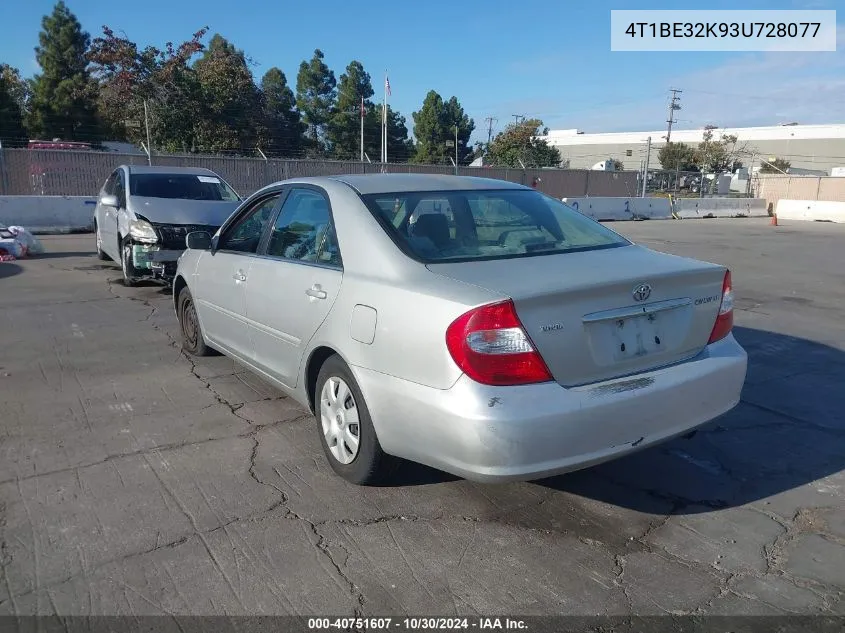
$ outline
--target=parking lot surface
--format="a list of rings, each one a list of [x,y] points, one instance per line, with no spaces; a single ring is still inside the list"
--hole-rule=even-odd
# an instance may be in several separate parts
[[[749,374],[740,406],[696,434],[589,470],[537,482],[501,485],[475,484],[420,467],[403,467],[394,486],[355,488],[334,475],[322,454],[313,417],[225,357],[194,359],[182,355],[171,296],[158,285],[124,288],[118,266],[95,259],[91,235],[43,237],[46,255],[0,266],[0,614],[300,614],[305,615],[448,614],[845,614],[845,266],[845,226],[737,219],[617,223],[613,229],[656,249],[724,264],[732,268],[737,302],[735,335],[749,352]]]

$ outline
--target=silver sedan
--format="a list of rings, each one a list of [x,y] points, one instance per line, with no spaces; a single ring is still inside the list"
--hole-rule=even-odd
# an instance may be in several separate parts
[[[655,252],[635,244],[554,199],[527,187],[491,179],[428,175],[355,175],[291,180],[265,187],[246,200],[215,234],[189,233],[174,284],[174,300],[186,352],[198,355],[221,351],[271,382],[313,412],[326,457],[337,474],[356,484],[371,484],[388,476],[400,457],[479,481],[528,480],[588,467],[681,435],[735,407],[746,376],[747,355],[733,337],[733,292],[730,272],[721,266]]]

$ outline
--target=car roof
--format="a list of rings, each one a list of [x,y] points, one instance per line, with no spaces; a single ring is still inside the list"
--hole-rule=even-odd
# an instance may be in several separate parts
[[[219,177],[216,173],[206,168],[194,167],[149,166],[147,165],[124,165],[123,167],[127,169],[130,175],[139,174],[156,174],[179,175],[203,175]]]
[[[459,176],[440,174],[351,174],[347,175],[330,176],[329,179],[345,183],[362,195],[389,193],[395,193],[407,191],[444,191],[467,190],[516,189],[529,189],[517,183],[490,178]]]

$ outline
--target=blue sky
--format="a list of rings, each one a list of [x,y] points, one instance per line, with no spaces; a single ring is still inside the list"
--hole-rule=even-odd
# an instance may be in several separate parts
[[[258,0],[151,0],[130,3],[111,0],[65,0],[93,38],[105,23],[140,44],[182,41],[204,25],[228,38],[256,62],[254,71],[258,78],[271,66],[281,67],[293,85],[299,63],[319,47],[338,77],[351,59],[359,59],[372,76],[375,90],[380,97],[384,70],[388,69],[392,91],[391,104],[410,120],[428,90],[435,89],[446,98],[455,94],[476,122],[476,138],[486,135],[485,116],[497,117],[494,131],[513,121],[513,113],[542,119],[550,128],[577,128],[589,132],[663,129],[670,86],[684,89],[677,127],[764,125],[793,121],[804,123],[843,123],[845,114],[845,9],[838,12],[838,51],[834,53],[634,53],[610,52],[610,9],[652,9],[685,8],[685,2],[575,2],[571,0],[487,0],[407,2],[328,0],[312,3]],[[29,75],[37,72],[34,50],[42,16],[53,8],[53,0],[1,0],[0,5],[0,62],[10,63]],[[837,0],[746,0],[739,8],[735,1],[712,0],[707,6],[714,9],[762,9],[837,8]]]

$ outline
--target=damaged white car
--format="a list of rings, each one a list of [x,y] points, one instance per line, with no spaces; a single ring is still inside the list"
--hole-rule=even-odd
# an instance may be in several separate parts
[[[94,214],[97,254],[100,259],[111,259],[121,264],[125,286],[130,286],[143,279],[158,279],[170,283],[175,273],[177,260],[184,250],[186,235],[193,231],[203,231],[214,234],[241,202],[239,195],[217,174],[207,169],[127,165],[122,165],[111,174],[99,193]]]

